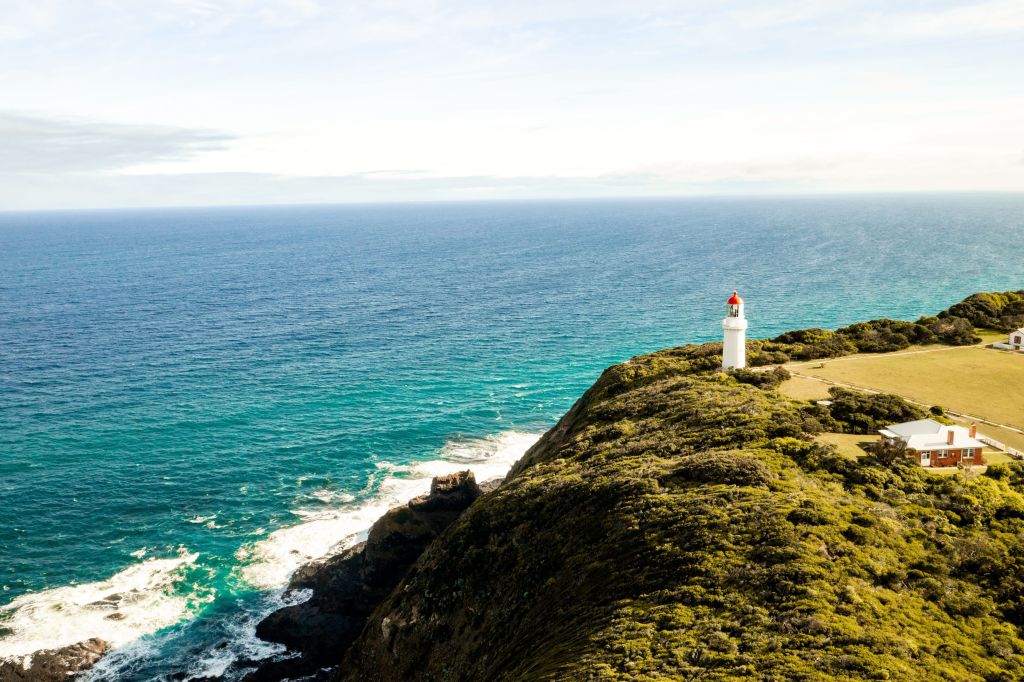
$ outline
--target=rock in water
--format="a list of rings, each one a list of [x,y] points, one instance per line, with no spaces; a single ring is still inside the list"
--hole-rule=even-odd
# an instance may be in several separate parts
[[[289,590],[312,589],[313,595],[307,602],[275,611],[257,626],[257,635],[266,640],[283,644],[301,655],[293,658],[265,663],[245,678],[247,682],[261,682],[315,674],[318,670],[338,664],[349,645],[357,638],[370,614],[397,585],[426,547],[462,514],[482,493],[471,470],[433,478],[430,493],[390,510],[373,525],[366,541],[341,554],[300,568],[290,580]]]
[[[79,643],[58,649],[35,652],[27,669],[18,661],[0,661],[0,682],[65,682],[75,679],[78,674],[93,666],[109,649],[109,644],[101,639],[93,638]]]

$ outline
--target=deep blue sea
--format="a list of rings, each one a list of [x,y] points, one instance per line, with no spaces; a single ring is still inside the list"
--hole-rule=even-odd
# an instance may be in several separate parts
[[[0,215],[0,656],[11,657],[100,635],[119,647],[91,676],[97,680],[152,680],[172,674],[236,674],[232,662],[276,653],[252,637],[254,623],[281,600],[281,587],[298,564],[354,542],[381,512],[426,489],[433,474],[469,466],[482,478],[500,475],[609,364],[664,347],[719,338],[726,300],[734,288],[744,295],[753,338],[806,326],[832,327],[880,316],[911,319],[938,311],[978,290],[1024,288],[1024,195],[912,196],[539,202],[19,213]]]

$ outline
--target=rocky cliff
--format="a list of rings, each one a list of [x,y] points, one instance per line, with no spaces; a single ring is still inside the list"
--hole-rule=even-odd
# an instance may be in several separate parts
[[[480,499],[426,550],[397,589],[375,610],[333,679],[346,681],[453,680],[1018,680],[1024,678],[1024,495],[1024,466],[992,467],[986,476],[935,477],[901,460],[849,459],[811,439],[827,423],[830,429],[853,427],[826,407],[789,400],[775,391],[779,372],[725,374],[706,370],[703,358],[716,349],[706,346],[659,352],[610,368],[553,430],[528,453],[498,490]],[[870,417],[910,408],[893,396],[861,399],[859,410]]]
[[[396,586],[427,545],[451,524],[482,493],[473,474],[468,471],[434,478],[430,493],[391,510],[373,525],[366,541],[337,556],[303,567],[291,579],[288,590],[312,590],[312,596],[306,602],[279,610],[258,625],[257,634],[263,639],[284,644],[298,656],[264,663],[245,678],[249,682],[257,682],[317,674],[339,663],[346,649],[362,630],[369,615]]]

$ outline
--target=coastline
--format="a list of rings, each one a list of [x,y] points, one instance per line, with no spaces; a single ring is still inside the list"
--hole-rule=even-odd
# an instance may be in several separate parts
[[[833,331],[807,329],[749,342],[751,368],[721,372],[722,344],[688,345],[634,358],[609,368],[543,436],[514,431],[471,442],[449,441],[437,459],[404,466],[380,465],[383,477],[372,498],[275,532],[248,546],[237,571],[251,587],[271,596],[259,612],[249,612],[238,641],[217,644],[212,654],[174,672],[173,679],[267,682],[298,676],[323,680],[338,665],[341,678],[383,666],[389,669],[382,679],[406,679],[416,668],[416,656],[390,660],[392,633],[400,631],[412,649],[434,646],[419,614],[430,613],[454,631],[474,620],[489,621],[496,634],[519,623],[515,613],[529,609],[538,628],[550,626],[545,600],[533,598],[552,581],[561,583],[568,610],[583,602],[569,597],[582,585],[554,567],[568,561],[587,563],[594,552],[615,564],[631,544],[656,542],[647,549],[655,553],[672,541],[671,520],[695,498],[711,498],[723,492],[719,485],[738,486],[752,506],[790,504],[778,492],[805,484],[815,488],[821,470],[866,481],[859,469],[879,466],[874,458],[846,464],[838,452],[815,443],[814,435],[829,429],[864,435],[862,421],[846,421],[845,402],[790,399],[776,390],[790,375],[782,365],[797,356],[833,359],[857,353],[880,354],[937,341],[952,347],[975,344],[977,305],[997,296],[1024,301],[1024,292],[976,295],[938,315],[911,322],[876,320]],[[94,664],[83,680],[130,679],[135,661],[130,646],[117,647],[104,658],[109,642],[93,639],[37,652],[38,669],[0,668],[0,680],[58,680]],[[666,505],[664,536],[634,535],[644,527],[617,502],[639,495],[645,504]],[[474,653],[475,641],[449,644],[465,670],[504,670]],[[905,414],[899,396],[880,395],[861,406],[882,420]],[[841,532],[842,523],[814,523],[850,553],[860,552],[862,535]],[[91,616],[121,614],[126,595],[111,594],[83,605]],[[892,484],[931,485],[925,475],[903,464],[885,472]],[[601,568],[592,578],[606,581],[631,600],[637,587],[625,577]],[[717,414],[725,440],[707,449],[707,414]],[[485,595],[500,584],[510,606],[490,614]],[[656,561],[651,568],[652,587],[679,577]],[[742,539],[756,552],[762,519],[754,512],[747,519],[753,534]],[[473,469],[485,480],[500,482],[495,495],[482,497]],[[852,488],[843,492],[848,509],[871,501]],[[496,571],[493,552],[508,555],[500,563],[519,570],[519,578]],[[894,553],[905,540],[878,536],[879,547]],[[193,564],[198,557],[183,554],[169,569]],[[821,489],[816,505],[829,506],[833,493]],[[445,668],[444,657],[424,653],[438,670]],[[615,532],[623,545],[605,543],[604,532]],[[478,586],[463,594],[463,581],[474,580]],[[100,594],[107,585],[78,586]],[[516,580],[532,581],[533,589],[521,590]],[[912,592],[892,596],[915,604]],[[964,615],[954,609],[943,616],[954,620]],[[549,551],[564,555],[549,565]],[[1012,475],[996,469],[992,480]],[[691,530],[703,538],[699,520]],[[726,581],[718,589],[740,590]],[[52,663],[71,662],[58,672]],[[714,552],[700,561],[718,561]],[[582,538],[589,551],[574,546]],[[652,479],[645,467],[660,471]],[[811,551],[808,562],[822,559]]]
[[[183,579],[182,572],[201,558],[184,550],[178,559],[145,559],[100,582],[74,585],[22,595],[3,607],[16,637],[5,639],[8,648],[0,659],[0,679],[18,669],[32,675],[51,675],[52,679],[65,679],[68,672],[84,673],[84,680],[118,679],[130,673],[139,660],[152,655],[151,643],[144,643],[163,629],[202,618],[202,604],[186,604],[185,598],[173,594],[174,586]],[[434,478],[467,469],[481,472],[481,481],[503,477],[519,457],[540,438],[540,434],[511,430],[481,438],[451,440],[437,452],[437,458],[405,465],[378,464],[382,478],[372,497],[361,502],[341,496],[342,506],[306,512],[301,523],[282,528],[238,549],[236,572],[250,589],[267,593],[256,612],[241,614],[243,623],[235,641],[190,664],[187,680],[222,676],[239,660],[254,662],[283,653],[283,647],[262,641],[255,636],[256,624],[275,611],[295,604],[300,595],[287,595],[290,577],[305,567],[343,553],[364,541],[371,527],[391,509],[427,494]],[[100,655],[75,658],[74,653],[83,647],[95,649],[89,642],[103,642]],[[75,666],[53,668],[51,653],[75,660]],[[64,624],[54,629],[53,613],[63,611]],[[132,619],[134,606],[147,620]],[[42,666],[35,672],[35,657],[43,655]],[[72,604],[77,611],[66,611]]]

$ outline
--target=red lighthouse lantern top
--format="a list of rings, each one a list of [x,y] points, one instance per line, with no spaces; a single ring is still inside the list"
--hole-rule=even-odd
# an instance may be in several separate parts
[[[738,292],[734,290],[731,297],[727,302],[728,305],[738,305],[742,303],[742,299],[738,296]]]

